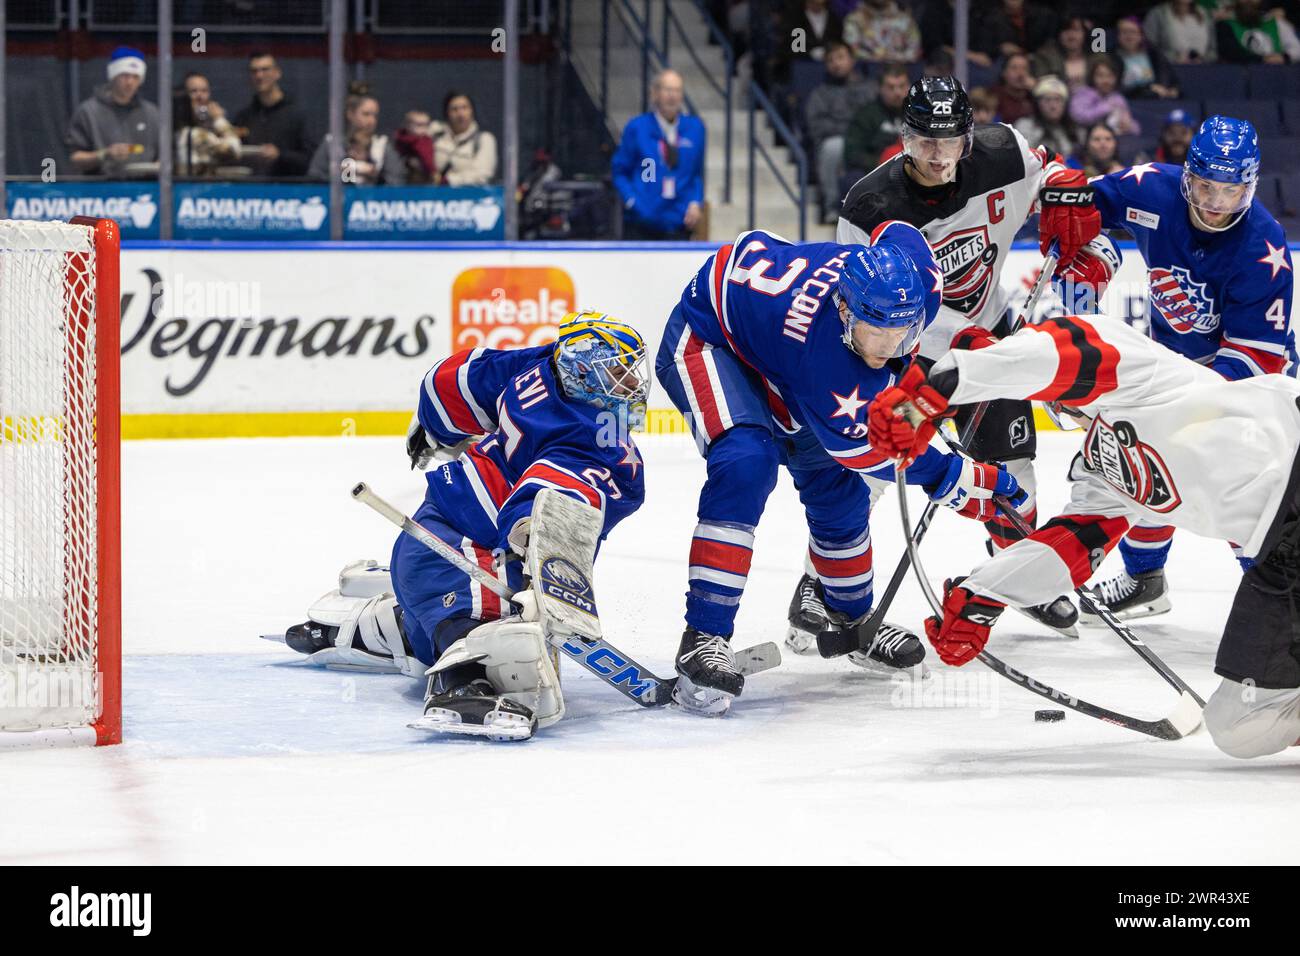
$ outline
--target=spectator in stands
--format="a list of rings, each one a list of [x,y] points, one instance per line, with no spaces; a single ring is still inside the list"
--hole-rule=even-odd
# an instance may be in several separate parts
[[[1089,57],[1088,42],[1093,27],[1091,22],[1075,15],[1064,20],[1054,40],[1050,41],[1035,52],[1032,62],[1032,71],[1036,76],[1055,75],[1063,79],[1072,94],[1087,82]]]
[[[808,59],[824,62],[831,45],[843,41],[843,21],[830,7],[829,0],[794,0],[787,5],[775,40],[779,79],[788,83],[790,76],[790,63],[795,60]]]
[[[1194,119],[1186,110],[1177,109],[1170,112],[1166,118],[1154,154],[1154,162],[1182,165],[1185,161],[1196,123]]]
[[[145,57],[138,49],[122,46],[112,52],[107,67],[107,84],[96,89],[94,95],[80,104],[71,118],[66,138],[71,161],[80,173],[98,173],[110,178],[123,177],[129,164],[157,162],[158,156],[159,116],[157,106],[138,94],[146,73]]]
[[[1178,94],[1177,80],[1171,67],[1157,48],[1146,43],[1139,20],[1135,15],[1119,19],[1116,29],[1117,45],[1116,54],[1122,70],[1120,88],[1127,98],[1176,98]]]
[[[1148,11],[1143,23],[1143,31],[1151,47],[1158,49],[1167,60],[1174,63],[1213,62],[1217,57],[1216,32],[1213,19],[1196,0],[1167,0]]]
[[[1220,59],[1227,62],[1246,63],[1259,62],[1273,64],[1300,61],[1300,42],[1292,25],[1279,9],[1270,12],[1269,17],[1263,14],[1261,0],[1236,0],[1233,16],[1218,21],[1216,28],[1216,41]]]
[[[921,39],[919,27],[909,10],[902,8],[893,0],[862,0],[861,4],[844,19],[844,38],[853,48],[858,58],[867,62],[909,63],[919,60],[921,55]]]
[[[489,131],[482,129],[477,122],[475,108],[468,94],[453,90],[443,100],[443,122],[433,124],[432,130],[434,153],[434,182],[447,185],[483,185],[493,181],[497,174],[498,152],[495,136]]]
[[[1024,136],[1031,146],[1041,146],[1064,157],[1072,156],[1078,147],[1078,134],[1074,123],[1067,113],[1068,89],[1063,81],[1057,77],[1049,75],[1038,80],[1033,91],[1034,105],[1034,115],[1018,120],[1013,126]]]
[[[997,111],[998,105],[998,98],[992,90],[982,85],[971,89],[968,94],[971,102],[973,117],[973,121],[976,126],[993,124],[998,121]]]
[[[313,148],[302,113],[280,86],[282,73],[274,56],[261,51],[252,53],[248,62],[250,82],[254,94],[251,102],[232,119],[245,144],[262,146],[255,167],[259,173],[272,177],[297,177],[306,174]]]
[[[813,142],[816,156],[818,180],[822,195],[823,220],[832,221],[836,215],[839,201],[839,180],[844,171],[845,133],[853,116],[870,98],[870,87],[856,71],[852,49],[841,41],[829,44],[825,55],[826,77],[809,95],[805,105],[805,126]]]
[[[671,70],[663,70],[654,78],[651,89],[652,111],[633,118],[626,126],[612,162],[613,182],[624,203],[623,238],[657,240],[688,239],[703,215],[703,167],[706,155],[706,129],[697,116],[683,114],[684,88],[680,75]]]
[[[903,108],[911,85],[907,68],[899,63],[885,66],[881,74],[877,99],[861,106],[854,114],[845,135],[844,156],[846,175],[854,175],[859,178],[879,164],[884,150],[899,140],[902,129]]]
[[[1056,27],[1056,15],[1050,10],[1024,0],[1002,0],[999,8],[987,11],[977,19],[972,15],[971,34],[971,46],[993,59],[1018,54],[1026,54],[1041,47],[1050,40]]]
[[[176,174],[194,176],[214,175],[219,166],[236,164],[239,159],[240,141],[222,106],[211,97],[209,80],[202,74],[190,71],[183,79],[181,89],[174,100],[173,121],[176,132]]]
[[[1006,57],[1002,66],[999,83],[992,89],[997,98],[997,112],[1001,122],[1012,124],[1018,120],[1032,115],[1034,109],[1032,94],[1036,81],[1031,73],[1030,58],[1025,53],[1013,53]]]
[[[1089,178],[1110,173],[1123,168],[1118,156],[1118,140],[1114,131],[1103,122],[1098,122],[1089,127],[1081,149],[1068,162],[1069,166],[1083,170]]]
[[[954,0],[929,0],[924,6],[919,25],[922,38],[923,53],[928,62],[938,52],[946,53],[951,57],[955,55],[954,22]],[[968,62],[983,67],[990,67],[993,61],[987,54],[973,48],[968,50]],[[951,75],[953,71],[949,70],[947,74],[935,75]]]
[[[936,49],[927,56],[923,64],[922,75],[926,77],[945,77],[955,75],[954,59],[950,52],[940,49]]]
[[[376,97],[366,94],[352,94],[347,99],[345,109],[345,149],[343,153],[342,177],[344,183],[362,185],[404,185],[406,180],[404,164],[388,135],[377,133],[380,106]],[[310,163],[309,177],[318,181],[327,181],[330,175],[329,146],[332,138],[327,134],[317,148]]]
[[[1098,54],[1091,60],[1088,76],[1088,84],[1072,93],[1069,109],[1072,120],[1081,125],[1089,125],[1104,122],[1115,135],[1135,135],[1141,132],[1140,124],[1133,117],[1126,99],[1118,88],[1120,74],[1114,60],[1104,54]]]
[[[402,158],[406,169],[406,181],[408,185],[426,185],[432,183],[434,174],[433,135],[433,123],[430,114],[421,110],[407,111],[403,126],[395,131],[393,138],[394,147]]]

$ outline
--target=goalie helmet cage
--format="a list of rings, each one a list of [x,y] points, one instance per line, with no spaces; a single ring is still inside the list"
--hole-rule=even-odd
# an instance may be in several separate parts
[[[67,223],[0,221],[0,749],[119,743],[121,738],[120,554],[119,229],[112,220],[77,217]]]

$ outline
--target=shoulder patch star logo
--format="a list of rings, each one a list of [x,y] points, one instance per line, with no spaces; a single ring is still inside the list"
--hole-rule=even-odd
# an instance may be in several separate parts
[[[858,385],[848,396],[842,396],[832,391],[832,396],[837,402],[837,410],[830,416],[833,418],[843,416],[848,418],[852,421],[856,421],[857,416],[862,407],[869,404],[869,400],[860,399]]]
[[[1255,261],[1270,266],[1271,270],[1270,281],[1276,278],[1280,270],[1291,270],[1291,264],[1286,260],[1287,248],[1285,243],[1276,248],[1265,239],[1265,244],[1268,250],[1266,255]]]
[[[1159,174],[1159,170],[1151,163],[1142,163],[1134,166],[1128,169],[1122,177],[1122,179],[1135,178],[1140,185],[1145,174]]]
[[[620,465],[625,465],[631,468],[632,472],[632,478],[636,479],[638,470],[642,466],[642,462],[634,444],[629,441],[625,442],[621,441],[617,444],[624,450],[624,457],[617,463]]]
[[[935,293],[942,294],[943,290],[943,275],[938,269],[932,268],[927,268],[934,280],[934,284],[931,291]]]

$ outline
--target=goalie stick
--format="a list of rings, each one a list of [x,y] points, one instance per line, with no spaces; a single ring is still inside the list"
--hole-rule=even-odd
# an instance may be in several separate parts
[[[598,640],[572,635],[548,635],[546,640],[565,655],[641,706],[658,707],[670,703],[677,676],[660,677],[602,638]],[[351,497],[372,509],[505,600],[514,602],[515,590],[466,558],[455,549],[378,495],[362,481],[352,488]],[[774,643],[767,642],[734,652],[738,670],[746,677],[772,668],[780,664],[780,651]]]
[[[911,547],[904,551],[874,612],[856,629],[823,632],[817,640],[819,654],[824,658],[834,658],[857,650],[869,654],[885,616],[904,580],[911,563]],[[1054,240],[1043,260],[1038,276],[1011,326],[1012,334],[1028,322],[1037,303],[1055,270],[1059,255],[1059,244]],[[972,440],[984,418],[990,403],[984,401],[977,404],[961,433],[960,442],[964,446]],[[940,504],[932,501],[927,503],[915,527],[914,535],[917,546],[924,537]]]

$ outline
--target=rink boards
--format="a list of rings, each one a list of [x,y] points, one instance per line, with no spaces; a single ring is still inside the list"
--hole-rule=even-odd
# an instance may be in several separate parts
[[[436,359],[463,348],[531,346],[553,340],[557,323],[567,311],[595,308],[636,324],[656,350],[667,317],[691,277],[717,245],[702,243],[644,245],[580,243],[282,244],[171,244],[129,243],[122,253],[122,433],[129,438],[400,434],[406,429],[422,375]],[[1146,270],[1130,243],[1120,273],[1107,296],[1106,307],[1141,322],[1145,314]],[[1008,290],[1022,295],[1041,258],[1028,246],[1012,250],[1001,278]],[[656,383],[650,397],[650,431],[677,431],[683,424]]]

